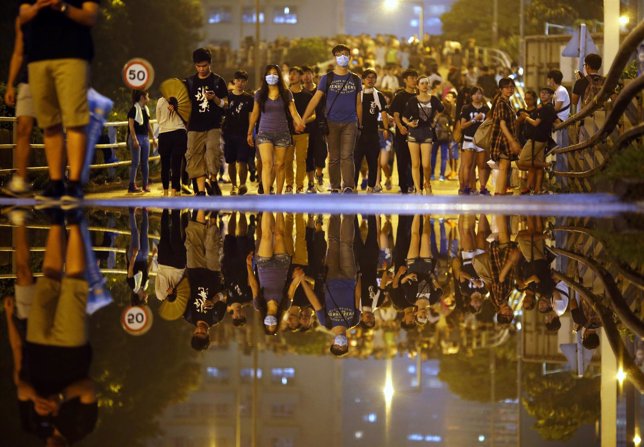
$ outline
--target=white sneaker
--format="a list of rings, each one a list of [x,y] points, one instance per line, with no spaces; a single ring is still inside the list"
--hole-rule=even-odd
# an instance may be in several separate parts
[[[9,194],[16,196],[22,196],[31,194],[32,190],[31,189],[31,185],[18,175],[14,174],[11,179],[7,185],[6,189]]]

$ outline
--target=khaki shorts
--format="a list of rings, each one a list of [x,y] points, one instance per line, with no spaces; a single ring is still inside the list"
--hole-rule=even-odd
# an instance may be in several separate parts
[[[19,319],[28,319],[30,314],[31,309],[36,293],[36,284],[34,283],[29,285],[15,285],[15,299],[16,305],[17,315]]]
[[[17,93],[16,104],[15,117],[29,117],[36,118],[36,117],[31,90],[29,84],[25,83],[20,83],[17,87]]]
[[[29,83],[33,98],[37,119],[40,127],[44,129],[61,124],[68,128],[81,127],[89,124],[89,110],[87,98],[89,70],[88,62],[81,59],[56,59],[28,63],[29,77]]]
[[[46,277],[42,277],[37,280],[34,302],[31,307],[27,328],[27,341],[38,344],[63,347],[77,347],[86,345],[88,341],[88,319],[86,313],[86,309],[88,294],[88,283],[84,280],[66,277],[59,281]]]
[[[545,250],[545,243],[543,239],[538,239],[533,242],[529,235],[525,236],[519,235],[516,241],[521,252],[526,261],[530,262],[538,260],[542,260],[546,259]]]
[[[215,225],[209,226],[198,222],[190,221],[186,229],[186,240],[185,244],[187,252],[187,268],[205,268],[212,271],[221,271],[221,259],[223,255],[223,247],[221,234]]]
[[[519,158],[518,162],[522,164],[527,164],[532,163],[532,161],[539,163],[543,163],[545,159],[545,152],[546,142],[540,142],[534,141],[534,150],[533,147],[533,140],[528,140],[522,149]]]
[[[189,131],[187,139],[188,150],[185,155],[187,165],[186,169],[188,174],[191,179],[207,175],[218,175],[222,153],[221,136],[221,129],[212,129],[210,130],[201,132],[197,131]]]

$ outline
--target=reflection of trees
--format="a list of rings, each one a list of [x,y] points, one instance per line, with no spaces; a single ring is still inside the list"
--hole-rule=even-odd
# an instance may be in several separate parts
[[[461,350],[458,354],[440,357],[440,370],[438,378],[447,384],[451,392],[466,400],[488,402],[492,400],[492,390],[494,390],[494,400],[499,401],[517,398],[517,388],[516,373],[517,369],[516,356],[516,340],[514,336],[504,344],[492,350],[486,349],[478,349],[473,351],[471,356]],[[494,382],[492,385],[492,377],[494,377]]]
[[[542,438],[549,441],[570,439],[581,425],[594,423],[600,417],[600,378],[587,378],[575,379],[567,372],[548,375],[541,375],[541,364],[524,364],[522,383],[522,403],[525,409],[536,421],[534,428]]]
[[[100,397],[100,419],[95,433],[88,437],[84,445],[91,446],[113,445],[143,446],[146,440],[161,434],[163,428],[158,426],[158,418],[169,404],[184,399],[190,391],[196,389],[200,376],[201,368],[189,346],[191,329],[189,325],[163,321],[157,317],[150,332],[140,338],[127,335],[118,325],[121,309],[115,306],[110,306],[97,314],[92,320],[92,341],[94,349],[93,375],[99,383]]]

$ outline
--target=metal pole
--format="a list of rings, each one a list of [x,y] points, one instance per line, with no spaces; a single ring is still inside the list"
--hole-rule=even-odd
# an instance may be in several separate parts
[[[254,77],[255,87],[257,88],[260,84],[261,69],[260,64],[260,0],[255,0],[255,35],[254,58]]]
[[[519,46],[519,67],[525,67],[525,6],[525,0],[519,0],[520,4],[519,21],[519,33],[520,37]]]
[[[496,49],[498,42],[498,0],[493,0],[493,9],[492,32],[492,47]]]
[[[425,10],[424,12],[425,7],[424,0],[422,0],[419,4],[420,8],[419,13],[419,36],[418,38],[420,42],[422,42],[424,37],[424,22]]]

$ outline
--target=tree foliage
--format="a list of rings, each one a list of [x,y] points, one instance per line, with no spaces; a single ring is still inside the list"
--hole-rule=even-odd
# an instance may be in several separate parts
[[[581,426],[587,424],[593,424],[600,416],[600,377],[574,379],[570,373],[566,372],[542,376],[540,364],[524,364],[522,403],[527,412],[536,419],[535,429],[543,439],[550,441],[558,440],[563,441],[570,439]]]
[[[182,77],[189,73],[191,64],[191,54],[201,40],[201,30],[204,14],[200,0],[106,0],[101,3],[101,17],[93,33],[96,51],[96,56],[92,66],[92,83],[98,90],[118,101],[128,97],[121,79],[121,70],[126,61],[133,57],[144,57],[155,67],[155,86],[168,77]]]
[[[449,11],[441,16],[443,27],[443,37],[448,40],[453,40],[463,42],[470,38],[474,38],[479,46],[492,46],[493,0],[457,0]],[[542,34],[546,22],[570,26],[581,20],[601,20],[603,12],[603,0],[531,0],[527,5],[525,12],[526,35]],[[519,1],[505,2],[499,0],[498,13],[498,24],[499,48],[507,51],[515,57],[518,50],[516,39],[519,32]]]
[[[303,38],[298,41],[297,46],[292,47],[288,50],[288,54],[286,60],[293,65],[310,65],[329,58],[328,47],[322,38]]]

